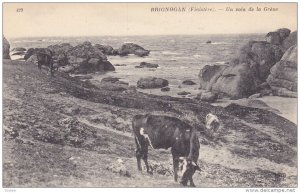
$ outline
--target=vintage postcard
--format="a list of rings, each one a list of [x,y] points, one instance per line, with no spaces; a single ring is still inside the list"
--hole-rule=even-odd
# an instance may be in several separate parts
[[[297,3],[123,3],[6,3],[2,4],[3,8],[2,69],[3,73],[2,168],[3,177],[2,184],[7,191],[12,191],[16,188],[47,188],[128,187],[173,188],[186,187],[209,188],[247,188],[246,191],[261,191],[282,190],[293,193],[298,186],[297,107]]]

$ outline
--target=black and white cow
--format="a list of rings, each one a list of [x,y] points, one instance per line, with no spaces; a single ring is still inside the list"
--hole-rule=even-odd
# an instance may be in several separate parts
[[[195,186],[192,178],[195,172],[200,169],[197,163],[199,155],[200,144],[195,130],[188,124],[174,117],[153,115],[148,114],[144,115],[138,115],[134,116],[132,123],[136,146],[136,154],[138,170],[142,171],[141,164],[141,158],[145,163],[148,173],[152,173],[152,170],[148,163],[148,145],[154,149],[158,149],[162,148],[166,149],[171,148],[172,157],[173,157],[174,176],[174,180],[177,181],[179,176],[181,177],[180,182],[182,185],[186,186],[189,180],[191,186]],[[218,117],[212,114],[208,114],[206,117],[206,128],[218,127],[219,122]]]

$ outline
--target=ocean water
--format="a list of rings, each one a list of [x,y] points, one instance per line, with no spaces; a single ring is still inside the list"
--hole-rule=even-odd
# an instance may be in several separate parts
[[[150,50],[149,56],[141,57],[130,55],[125,57],[113,56],[109,56],[108,59],[113,65],[120,64],[124,64],[127,66],[116,66],[116,71],[104,74],[95,74],[93,79],[96,83],[106,76],[113,76],[118,77],[127,82],[131,85],[135,85],[139,78],[148,76],[152,76],[164,78],[169,81],[171,92],[163,93],[158,89],[144,90],[144,92],[159,94],[176,95],[179,90],[191,91],[192,95],[197,93],[198,85],[182,88],[181,81],[188,79],[198,82],[198,74],[202,67],[206,65],[217,64],[223,64],[232,59],[237,53],[239,48],[251,40],[264,40],[264,34],[235,34],[231,35],[194,35],[146,36],[110,36],[88,37],[44,37],[8,39],[11,45],[11,49],[15,47],[23,47],[27,48],[36,47],[46,47],[53,44],[68,43],[72,45],[76,45],[85,41],[89,41],[93,44],[99,44],[110,45],[117,50],[123,43],[130,42],[138,44],[146,49]],[[155,69],[146,69],[134,68],[141,62],[147,62],[159,64],[159,68]],[[213,42],[208,45],[207,41]]]

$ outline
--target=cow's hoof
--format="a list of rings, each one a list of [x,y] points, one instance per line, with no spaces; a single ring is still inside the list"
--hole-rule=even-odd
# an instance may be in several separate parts
[[[148,174],[153,175],[153,171],[147,171]]]

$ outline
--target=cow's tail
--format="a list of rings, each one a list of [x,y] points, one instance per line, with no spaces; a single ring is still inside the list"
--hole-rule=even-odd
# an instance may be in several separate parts
[[[197,146],[198,143],[196,142],[198,142],[197,135],[195,131],[193,131],[191,132],[190,141],[190,147],[188,156],[188,160],[190,160],[197,161],[199,152],[198,151],[195,146]],[[193,159],[195,158],[196,160]]]

